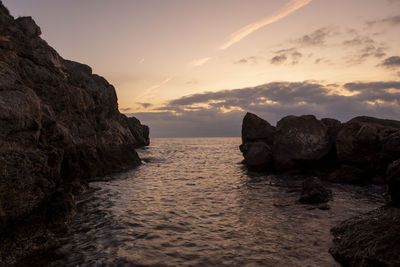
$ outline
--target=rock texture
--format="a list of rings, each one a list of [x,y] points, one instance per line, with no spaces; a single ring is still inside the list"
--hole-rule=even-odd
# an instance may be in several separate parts
[[[316,204],[323,203],[327,202],[332,199],[332,192],[329,188],[328,190],[317,177],[310,177],[305,179],[302,186],[302,190],[301,195],[299,200],[301,203],[308,204]]]
[[[71,190],[73,184],[97,176],[133,167],[141,164],[135,148],[149,143],[149,129],[134,118],[127,118],[118,111],[117,97],[114,87],[103,78],[94,74],[89,66],[64,59],[40,37],[41,31],[31,17],[14,19],[0,1],[0,234],[8,234],[13,227],[31,216],[36,216],[39,210],[47,221],[53,217],[63,217],[58,213],[61,206],[54,203],[61,200],[60,195],[68,195],[72,206]],[[67,204],[64,209],[73,209]]]
[[[264,166],[258,166],[257,169],[281,173],[294,173],[315,174],[334,182],[364,185],[372,183],[384,183],[387,169],[392,162],[400,158],[400,121],[379,119],[370,117],[357,117],[343,124],[338,120],[327,118],[319,120],[312,115],[298,116],[288,116],[281,119],[275,128],[267,122],[253,114],[247,113],[243,121],[242,130],[242,144],[240,148],[245,158],[244,163],[254,169],[251,163],[256,160],[248,158],[251,154],[247,153],[250,143],[258,142],[258,148],[262,147],[260,143],[264,143],[272,149],[272,161],[265,161]]]
[[[274,166],[277,171],[284,171],[294,169],[303,169],[308,168],[313,165],[318,164],[327,156],[332,147],[332,143],[328,134],[328,128],[320,121],[311,115],[297,117],[295,116],[288,116],[280,120],[277,124],[277,130],[275,135],[273,144]]]
[[[339,225],[331,230],[334,237],[334,246],[330,251],[334,258],[344,266],[400,266],[400,209],[391,207],[383,207],[363,215],[355,217],[343,222]]]

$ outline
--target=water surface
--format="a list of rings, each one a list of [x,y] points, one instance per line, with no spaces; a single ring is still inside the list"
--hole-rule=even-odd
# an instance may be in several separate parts
[[[334,201],[330,202],[331,210],[321,210],[298,203],[301,180],[295,177],[269,176],[248,172],[241,163],[242,157],[238,148],[241,138],[186,138],[182,139],[153,139],[150,146],[138,151],[145,164],[134,170],[109,177],[105,177],[105,181],[91,182],[91,189],[78,198],[78,214],[68,233],[61,241],[62,245],[55,252],[62,256],[59,260],[52,262],[50,266],[90,266],[98,264],[112,265],[199,266],[339,266],[328,252],[331,242],[330,228],[340,221],[378,207],[381,201],[379,194],[366,193],[371,189],[340,185],[330,185],[334,193]]]

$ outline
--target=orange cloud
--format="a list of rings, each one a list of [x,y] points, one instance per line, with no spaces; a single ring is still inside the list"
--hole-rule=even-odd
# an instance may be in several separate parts
[[[310,3],[313,0],[292,0],[287,4],[275,14],[271,16],[247,25],[235,32],[231,35],[228,41],[221,45],[218,49],[223,50],[228,48],[234,44],[238,42],[250,34],[259,29],[265,26],[273,23],[282,19],[304,6]]]

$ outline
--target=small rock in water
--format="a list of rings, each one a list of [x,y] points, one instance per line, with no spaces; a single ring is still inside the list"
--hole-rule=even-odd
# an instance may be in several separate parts
[[[299,201],[302,203],[309,204],[314,204],[323,203],[327,202],[332,199],[332,194],[331,190],[324,187],[320,180],[316,177],[310,177],[303,181],[303,187]]]

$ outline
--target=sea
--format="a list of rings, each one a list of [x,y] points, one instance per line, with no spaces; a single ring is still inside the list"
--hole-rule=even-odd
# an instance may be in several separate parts
[[[47,266],[340,266],[329,253],[332,242],[331,228],[343,220],[375,209],[383,203],[381,188],[375,186],[365,187],[335,184],[326,184],[333,192],[333,201],[329,202],[330,210],[322,210],[315,206],[298,203],[301,190],[302,177],[273,175],[248,171],[242,163],[243,158],[239,149],[241,138],[152,138],[150,146],[137,150],[144,164],[133,170],[100,178],[90,183],[90,189],[77,197],[77,214],[67,233],[58,239],[59,245],[51,251],[52,257]]]

